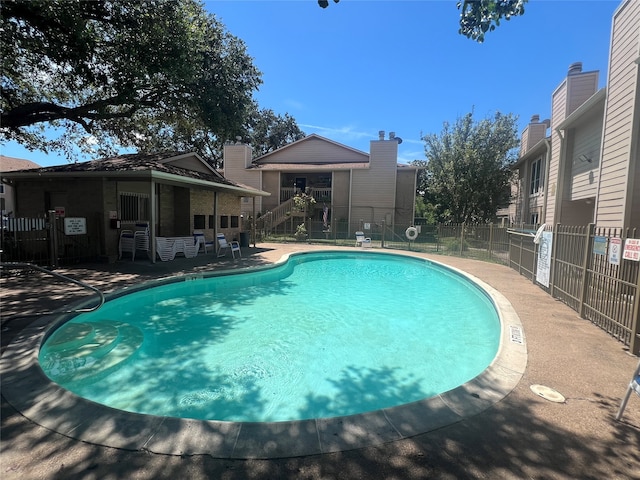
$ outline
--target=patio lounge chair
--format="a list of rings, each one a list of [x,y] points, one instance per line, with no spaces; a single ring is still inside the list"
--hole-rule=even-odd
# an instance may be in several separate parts
[[[239,256],[241,257],[240,245],[238,241],[227,242],[226,238],[224,234],[221,233],[217,235],[217,239],[219,247],[217,257],[220,257],[226,255],[227,250],[230,250],[234,259],[235,259],[235,252],[238,252]]]
[[[368,248],[372,247],[371,238],[365,236],[364,232],[360,231],[356,231],[358,232],[355,232],[356,239],[355,246],[360,246],[364,248]]]
[[[639,362],[630,382],[618,412],[616,416],[616,420],[620,420],[623,414],[632,391],[633,391],[640,396],[640,362]]]
[[[207,248],[214,248],[214,241],[207,241],[204,234],[203,230],[193,230],[193,234],[197,248],[197,252],[199,252],[201,248],[204,248],[205,255],[208,251]]]

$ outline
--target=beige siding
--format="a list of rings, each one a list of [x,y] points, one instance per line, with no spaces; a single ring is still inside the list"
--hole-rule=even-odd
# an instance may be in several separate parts
[[[597,113],[592,115],[570,132],[572,139],[572,149],[571,200],[575,200],[595,197],[597,192],[599,169],[600,162],[599,161],[602,126],[602,117],[599,109]],[[592,161],[590,162],[578,159],[582,154]]]
[[[273,191],[268,189],[263,186],[263,181],[262,172],[256,169],[245,168],[251,164],[252,154],[252,150],[250,146],[242,144],[224,146],[224,166],[223,174],[225,178],[239,184],[249,186],[257,189],[271,192],[272,196],[263,200],[263,197],[256,197],[255,202],[256,213],[267,211],[268,202],[276,202],[273,206],[277,206],[278,196],[276,193],[278,189]],[[253,199],[244,197],[241,204],[242,213],[248,216],[252,214],[253,210]]]
[[[190,155],[190,156],[183,157],[167,162],[167,164],[172,165],[190,170],[211,174],[212,172],[210,168],[201,161],[198,157]]]
[[[640,228],[640,167],[638,164],[638,159],[637,155],[640,155],[640,134],[636,138],[636,147],[635,145],[636,158],[634,188],[631,188],[631,208],[629,212],[629,218],[627,227]]]
[[[528,126],[523,132],[521,136],[519,156],[523,156],[527,151],[529,146],[528,143],[528,133],[527,135]]]
[[[247,164],[250,164],[251,152],[251,148],[246,145],[224,145],[224,177],[234,182],[253,187],[261,190],[261,178],[259,170],[246,168]]]
[[[416,178],[415,170],[399,170],[397,176],[395,221],[395,225],[408,226],[413,225],[414,221],[415,200]]]
[[[520,156],[524,156],[527,152],[539,142],[545,138],[547,126],[543,123],[538,123],[534,124],[529,124],[523,132],[521,139],[521,149]]]
[[[552,95],[551,146],[551,157],[548,172],[549,172],[548,179],[549,190],[547,198],[547,208],[545,222],[552,224],[558,222],[555,217],[556,203],[558,196],[561,192],[558,191],[559,166],[561,153],[561,139],[556,130],[557,126],[566,118],[567,85],[565,79]],[[529,220],[524,218],[525,222]]]
[[[271,193],[271,196],[263,198],[261,212],[264,213],[271,210],[280,204],[280,172],[276,171],[272,171],[268,172],[262,172],[262,189]]]
[[[332,201],[334,206],[348,206],[350,198],[349,197],[351,178],[351,171],[333,171],[332,186]]]
[[[628,183],[633,181],[637,160],[631,162],[632,135],[634,120],[634,108],[638,87],[638,65],[634,61],[638,58],[639,50],[640,1],[628,1],[623,3],[614,16],[608,79],[607,103],[605,109],[605,124],[603,136],[601,174],[596,216],[597,225],[605,227],[624,227],[625,208],[632,208],[631,201],[627,200]]]
[[[397,140],[371,141],[370,162],[370,168],[366,170],[353,170],[352,175],[352,199],[351,197],[353,216],[352,221],[363,220],[367,222],[378,222],[384,220],[388,222],[393,222],[393,218],[396,188],[397,158]]]
[[[567,100],[568,98],[566,113],[568,115],[574,111],[586,101],[597,91],[598,83],[598,72],[587,72],[568,76],[567,81]]]
[[[271,154],[259,163],[294,163],[299,164],[312,163],[335,163],[366,162],[368,159],[366,154],[346,147],[341,145],[332,143],[322,139],[311,137],[285,148],[278,150]]]

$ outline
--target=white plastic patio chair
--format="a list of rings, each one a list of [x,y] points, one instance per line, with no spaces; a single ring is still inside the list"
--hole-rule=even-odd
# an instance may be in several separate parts
[[[217,235],[217,239],[219,247],[217,257],[225,256],[228,250],[230,250],[234,259],[235,259],[235,252],[239,252],[238,253],[241,258],[241,253],[240,246],[239,242],[234,240],[235,241],[228,242],[224,234],[221,233]]]
[[[360,231],[356,231],[355,234],[356,239],[355,246],[360,246],[364,248],[368,248],[372,247],[371,238],[365,236],[364,232]]]
[[[630,382],[618,412],[615,419],[619,421],[623,414],[629,399],[632,392],[633,391],[640,396],[640,362],[639,362]]]
[[[135,223],[135,230],[124,229],[120,232],[119,247],[119,259],[122,258],[123,253],[131,253],[133,262],[135,259],[136,251],[141,250],[146,251],[148,256],[150,251],[149,246],[149,223]]]
[[[214,242],[206,240],[204,232],[201,230],[193,230],[193,234],[197,248],[198,253],[203,247],[205,254],[208,253],[208,247],[214,248]]]

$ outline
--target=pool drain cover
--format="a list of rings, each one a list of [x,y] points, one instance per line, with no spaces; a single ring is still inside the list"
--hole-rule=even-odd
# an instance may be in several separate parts
[[[565,397],[561,394],[555,390],[549,387],[542,385],[535,384],[530,386],[532,392],[541,397],[552,402],[559,403],[565,403]]]

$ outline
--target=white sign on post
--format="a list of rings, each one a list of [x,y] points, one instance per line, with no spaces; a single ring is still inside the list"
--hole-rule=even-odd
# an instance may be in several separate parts
[[[635,261],[640,261],[640,239],[626,238],[625,243],[623,255],[623,259]]]
[[[543,231],[540,239],[538,251],[537,267],[536,278],[537,282],[549,288],[550,275],[551,258],[553,235],[551,231]]]
[[[86,234],[86,218],[78,217],[64,217],[64,231],[65,235],[77,235]]]

